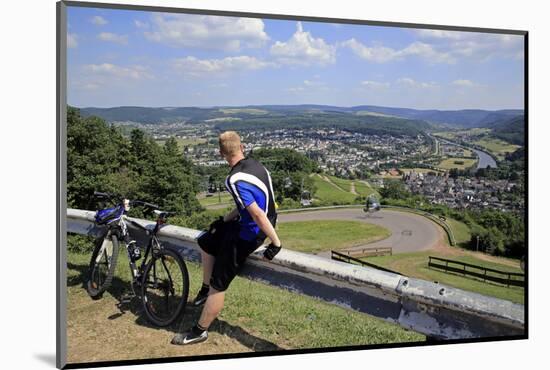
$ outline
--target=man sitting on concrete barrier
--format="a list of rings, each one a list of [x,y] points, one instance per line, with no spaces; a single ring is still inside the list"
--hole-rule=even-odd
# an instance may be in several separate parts
[[[220,153],[231,168],[224,184],[235,201],[236,208],[221,219],[213,223],[208,231],[199,238],[198,243],[201,249],[203,272],[203,285],[193,303],[197,306],[205,304],[198,322],[189,332],[179,333],[172,339],[172,343],[184,345],[202,342],[208,338],[208,328],[223,308],[225,291],[244,264],[248,256],[262,244],[267,236],[272,241],[264,252],[264,258],[271,260],[281,250],[281,243],[275,230],[277,216],[270,174],[265,167],[253,158],[246,158],[239,135],[233,131],[226,131],[219,136]]]

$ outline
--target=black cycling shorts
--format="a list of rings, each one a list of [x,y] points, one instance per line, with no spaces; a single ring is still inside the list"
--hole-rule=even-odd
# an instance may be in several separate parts
[[[239,229],[238,222],[228,222],[226,223],[218,223],[214,229],[211,225],[210,230],[206,232],[198,238],[198,243],[203,251],[215,257],[215,261],[212,274],[210,281],[210,286],[218,291],[225,291],[233,279],[241,270],[248,256],[258,248],[263,243],[263,239],[248,241],[242,239],[238,237]]]

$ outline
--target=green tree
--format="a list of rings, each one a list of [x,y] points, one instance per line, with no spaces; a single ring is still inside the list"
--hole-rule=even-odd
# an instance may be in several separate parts
[[[125,138],[117,128],[110,126],[100,118],[94,117],[82,118],[77,109],[69,107],[67,114],[67,198],[68,206],[86,209],[93,209],[97,206],[92,196],[94,191],[104,191],[118,194],[134,199],[139,199],[159,204],[163,208],[187,216],[202,209],[195,196],[198,191],[198,179],[193,164],[179,151],[175,139],[169,139],[164,147],[160,147],[152,138],[146,136],[142,130],[134,129],[130,134],[130,139]]]
[[[384,198],[400,200],[410,198],[411,194],[405,187],[401,181],[385,181],[384,187],[379,190],[380,195]]]

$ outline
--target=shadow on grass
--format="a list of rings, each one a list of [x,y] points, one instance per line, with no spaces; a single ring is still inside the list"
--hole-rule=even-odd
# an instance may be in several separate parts
[[[112,280],[112,285],[107,289],[106,293],[108,293],[117,300],[116,306],[119,312],[107,317],[108,320],[115,320],[129,312],[136,317],[135,322],[137,325],[158,330],[165,330],[173,332],[174,334],[190,330],[198,320],[202,311],[202,307],[195,307],[189,302],[187,303],[184,314],[180,316],[177,322],[167,327],[161,328],[153,325],[146,319],[143,310],[141,301],[139,297],[131,297],[127,294],[132,292],[130,283],[114,276]],[[225,335],[236,340],[244,346],[254,351],[268,351],[283,350],[283,348],[272,342],[255,336],[246,331],[242,327],[233,325],[223,320],[216,319],[211,325],[209,331]],[[79,272],[79,274],[67,278],[67,286],[76,286],[80,285],[82,289],[86,289],[86,284],[88,273],[88,266],[81,264],[75,264],[68,261],[67,268]],[[167,345],[170,345],[167,340]]]

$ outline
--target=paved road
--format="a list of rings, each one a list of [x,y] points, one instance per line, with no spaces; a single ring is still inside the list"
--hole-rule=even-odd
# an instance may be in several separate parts
[[[364,245],[368,247],[392,247],[394,253],[413,252],[432,248],[442,239],[442,234],[436,224],[422,216],[406,212],[386,210],[382,210],[365,216],[363,209],[355,209],[341,209],[312,211],[295,213],[279,214],[278,222],[286,222],[312,220],[327,220],[331,219],[340,220],[354,220],[379,225],[388,229],[391,231],[391,236],[386,239]]]

